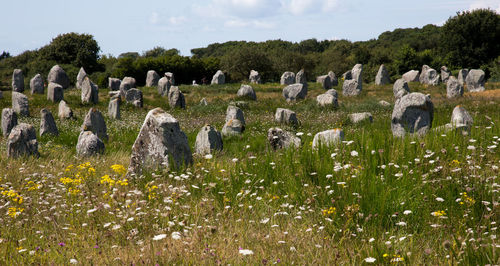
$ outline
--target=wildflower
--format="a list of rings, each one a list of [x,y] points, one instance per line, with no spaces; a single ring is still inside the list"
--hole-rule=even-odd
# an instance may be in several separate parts
[[[239,252],[239,254],[246,256],[247,255],[252,255],[254,254],[252,250],[246,249],[240,249]]]
[[[111,166],[111,169],[116,173],[119,175],[122,175],[126,173],[127,172],[126,168],[122,165],[118,164],[115,164]]]
[[[154,235],[153,240],[156,241],[161,240],[165,238],[166,238],[167,235],[165,234],[160,234],[155,236]]]
[[[70,264],[78,264],[78,261],[75,259],[70,259]]]
[[[12,218],[15,218],[19,215],[24,211],[24,208],[22,208],[10,207],[8,210],[7,214]]]
[[[439,202],[444,202],[444,199],[440,197],[437,197],[435,200]]]
[[[353,150],[354,151],[350,151],[352,152],[350,153],[352,157],[356,157],[360,154],[358,152]]]
[[[66,244],[63,242],[58,243],[59,246],[64,247]]]
[[[213,158],[213,155],[211,154],[207,154],[203,157],[208,160],[209,160]]]
[[[180,232],[173,232],[171,236],[173,238],[171,239],[177,240],[181,239],[181,235]]]
[[[441,211],[435,211],[430,214],[433,216],[438,217],[446,215],[445,211],[439,210]]]
[[[336,208],[334,207],[330,207],[330,208],[322,210],[323,217],[324,216],[328,216],[334,214],[335,214],[336,210]]]
[[[367,257],[369,258],[366,258],[363,260],[367,263],[373,263],[377,260],[376,259],[372,257]]]

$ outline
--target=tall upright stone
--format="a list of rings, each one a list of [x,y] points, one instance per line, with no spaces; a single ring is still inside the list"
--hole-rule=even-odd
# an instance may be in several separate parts
[[[105,121],[103,116],[101,112],[95,108],[91,108],[85,117],[81,128],[82,131],[91,131],[95,134],[101,139],[103,140],[107,140],[108,138],[107,130]]]
[[[459,82],[462,86],[465,85],[465,82],[467,75],[469,71],[468,69],[462,69],[460,70],[459,71],[458,76],[458,80]]]
[[[283,85],[290,85],[295,83],[295,73],[288,71],[283,73],[280,79],[280,84]]]
[[[454,98],[463,96],[464,90],[463,85],[461,85],[457,78],[453,77],[455,76],[451,76],[448,78],[447,85],[447,98]]]
[[[32,156],[39,157],[38,147],[38,143],[36,137],[36,132],[33,126],[25,123],[21,123],[13,128],[10,133],[7,140],[7,156],[12,158],[16,158],[26,156]]]
[[[81,87],[81,102],[84,104],[92,103],[93,104],[98,104],[99,100],[98,91],[98,87],[91,81],[89,77],[85,76],[82,82]]]
[[[306,89],[307,89],[307,80],[306,76],[305,71],[306,70],[302,69],[296,74],[295,79],[295,83],[303,84]]]
[[[185,109],[186,107],[185,99],[183,94],[177,86],[172,86],[169,91],[168,96],[169,104],[170,108],[180,108]]]
[[[317,83],[321,84],[322,88],[326,90],[328,90],[332,88],[332,84],[331,79],[329,75],[328,75],[317,76],[316,81]]]
[[[420,73],[419,79],[420,83],[425,84],[424,81],[424,77],[427,73],[428,70],[433,68],[431,68],[431,67],[427,65],[423,65]]]
[[[70,84],[70,81],[66,73],[63,68],[62,68],[58,65],[56,65],[51,68],[47,78],[47,83],[55,83],[59,84],[65,89],[69,88]]]
[[[352,79],[357,81],[359,85],[357,86],[360,86],[359,90],[361,90],[362,82],[363,65],[361,64],[356,64],[352,69],[351,71]]]
[[[12,77],[12,90],[18,92],[23,92],[24,90],[24,78],[23,71],[20,69],[14,69]]]
[[[450,78],[451,74],[451,72],[446,66],[442,66],[441,69],[441,80],[443,83],[447,83],[449,78]]]
[[[205,125],[199,132],[196,137],[196,140],[194,148],[196,153],[202,155],[209,154],[213,151],[222,151],[223,147],[223,142],[222,138],[221,133],[216,130],[213,126],[209,125]]]
[[[245,121],[243,111],[239,108],[235,106],[231,105],[229,105],[226,112],[226,117],[225,122],[226,122],[222,130],[222,135],[227,136],[237,135],[242,133],[245,129]]]
[[[41,137],[42,136],[46,134],[51,134],[56,136],[59,135],[59,132],[53,116],[51,112],[47,109],[43,108],[45,109],[41,109],[40,113],[41,115],[40,129],[39,133]]]
[[[1,122],[1,126],[3,137],[8,137],[11,131],[18,123],[18,118],[16,113],[13,109],[9,108],[4,108],[2,111]]]
[[[219,69],[213,77],[211,82],[212,86],[214,84],[225,84],[225,77],[224,73],[220,70]]]
[[[382,85],[389,84],[390,82],[390,78],[389,73],[384,64],[380,65],[380,66],[375,79],[375,84],[378,85]]]
[[[348,96],[355,96],[361,94],[362,90],[362,73],[363,69],[362,64],[356,64],[352,69],[350,72],[351,79],[348,79],[349,74],[346,74],[346,76],[343,85],[343,95]]]
[[[29,105],[27,96],[19,92],[12,91],[12,108],[18,115],[25,116],[29,116]]]
[[[180,129],[179,122],[172,116],[160,108],[157,108],[150,111],[147,115],[136,140],[133,145],[129,168],[128,167],[129,174],[140,175],[144,169],[153,170],[161,168],[168,169],[184,165],[188,165],[192,163],[192,155],[186,134]]]
[[[53,84],[52,82],[48,84],[47,89],[47,100],[54,102],[58,102],[64,99],[64,92],[63,88],[60,84],[54,83]]]
[[[261,77],[259,73],[260,72],[254,71],[256,70],[251,70],[249,77],[249,79],[250,83],[257,84],[261,84],[262,82]]]
[[[108,87],[110,91],[116,91],[120,90],[121,80],[117,78],[108,77]]]
[[[483,70],[479,69],[473,69],[468,72],[465,82],[466,80],[466,87],[469,92],[477,92],[484,91],[485,89],[484,84],[485,86],[485,73]]]
[[[153,70],[149,70],[147,73],[146,82],[146,86],[149,87],[153,87],[158,85],[158,80],[159,82],[160,77],[157,73],[157,72]]]
[[[397,137],[403,137],[408,134],[421,136],[427,133],[431,128],[434,115],[434,107],[431,99],[427,96],[421,93],[414,92],[406,95],[397,100],[396,101],[392,115],[391,127],[393,135]]]
[[[59,102],[58,109],[58,115],[59,119],[68,119],[73,118],[73,112],[72,110],[63,99]]]
[[[85,77],[87,77],[87,75],[83,67],[81,67],[77,76],[76,80],[76,84],[75,84],[77,89],[82,89],[82,84],[84,80]]]
[[[328,74],[329,78],[330,76],[330,82],[331,80],[332,87],[338,86],[338,79],[333,71],[329,71]]]
[[[36,74],[30,81],[30,84],[31,94],[44,94],[44,84],[42,76],[40,74]]]
[[[115,119],[119,119],[121,118],[120,109],[120,105],[121,101],[120,98],[111,98],[108,107],[108,116],[111,118]]]

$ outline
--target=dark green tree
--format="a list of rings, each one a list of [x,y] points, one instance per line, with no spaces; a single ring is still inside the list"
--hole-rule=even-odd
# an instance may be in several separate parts
[[[221,58],[221,65],[222,69],[228,72],[232,81],[243,81],[247,80],[251,70],[255,70],[259,72],[264,80],[272,68],[272,64],[265,52],[258,48],[245,45],[237,49],[233,49],[226,55]]]
[[[179,55],[180,51],[177,49],[170,49],[168,50],[162,47],[157,46],[150,50],[146,51],[143,53],[143,57],[153,57],[168,56]]]

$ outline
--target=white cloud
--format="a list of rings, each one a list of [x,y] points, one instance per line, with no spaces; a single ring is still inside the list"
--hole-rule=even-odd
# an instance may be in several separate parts
[[[156,12],[152,12],[151,16],[150,16],[149,20],[151,24],[158,24],[160,21],[159,14]]]
[[[238,28],[251,27],[259,29],[271,29],[275,27],[275,24],[270,22],[258,20],[246,20],[236,19],[227,20],[224,24],[225,27],[232,28]]]
[[[472,2],[469,7],[469,10],[472,10],[484,8],[489,8],[495,11],[499,14],[500,14],[500,0],[476,0]]]
[[[280,0],[211,0],[208,4],[202,5],[193,5],[192,8],[193,12],[201,16],[207,17],[220,18],[236,17],[245,18],[258,18],[271,16],[276,14],[280,10],[282,5]]]
[[[339,5],[339,1],[337,0],[325,0],[323,4],[323,11],[326,12],[334,11]]]
[[[182,16],[174,16],[169,18],[169,22],[173,25],[179,25],[184,23],[188,21],[187,20],[186,17]]]
[[[150,14],[149,22],[154,25],[159,26],[164,26],[168,25],[173,26],[178,26],[184,24],[189,20],[184,16],[175,16],[167,17],[157,12],[152,12],[151,16]]]
[[[339,5],[339,0],[293,0],[284,2],[288,11],[289,12],[294,15],[300,15],[309,13],[313,13],[324,12],[324,13],[334,11]]]

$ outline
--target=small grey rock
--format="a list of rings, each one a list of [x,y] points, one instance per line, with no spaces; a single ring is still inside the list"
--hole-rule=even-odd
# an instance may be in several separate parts
[[[153,70],[149,70],[147,73],[146,82],[146,86],[149,87],[153,87],[158,85],[158,80],[159,82],[160,77],[157,73],[157,72]]]
[[[329,93],[325,93],[317,96],[316,100],[318,105],[322,107],[330,107],[337,108],[338,106],[338,100],[336,96],[333,95],[335,94]]]
[[[353,113],[348,116],[351,122],[355,124],[360,123],[365,121],[369,121],[371,124],[373,121],[373,117],[371,113],[369,112],[363,112],[361,113]]]
[[[58,109],[58,117],[61,119],[69,119],[73,117],[73,112],[72,110],[63,99],[59,102]]]
[[[98,104],[99,100],[98,91],[98,87],[91,81],[89,77],[85,76],[81,84],[81,102],[84,104],[92,103],[93,104]]]
[[[446,66],[442,66],[441,69],[441,80],[443,83],[447,83],[450,76],[451,76],[451,72]]]
[[[288,101],[294,101],[300,99],[304,99],[307,95],[307,87],[300,83],[290,85],[286,86],[283,90],[283,97]]]
[[[332,88],[332,84],[331,79],[329,75],[328,75],[317,76],[316,81],[317,83],[321,84],[322,88],[326,90],[328,90]]]
[[[294,125],[298,125],[300,123],[299,122],[296,116],[296,113],[291,110],[282,108],[277,108],[275,114],[275,120],[277,123]]]
[[[463,86],[465,85],[465,81],[469,71],[468,69],[460,69],[458,75],[458,79],[459,83]]]
[[[93,132],[89,131],[82,131],[80,133],[76,147],[77,155],[81,157],[89,157],[94,156],[98,154],[103,154],[105,150],[105,146],[102,140],[96,135]]]
[[[392,105],[388,102],[383,100],[381,100],[377,103],[380,103],[378,104],[384,107],[388,107]]]
[[[205,125],[197,134],[196,140],[194,148],[196,153],[202,155],[206,154],[210,154],[213,150],[222,151],[223,147],[223,143],[221,133],[216,130],[215,128],[210,125]]]
[[[403,137],[407,134],[412,134],[420,136],[426,134],[432,127],[433,115],[434,107],[432,102],[429,97],[421,93],[410,93],[396,100],[396,103],[392,115],[391,129],[394,136],[399,137]]]
[[[419,82],[420,80],[420,72],[416,70],[411,70],[402,75],[402,77],[405,81],[410,82]]]
[[[447,98],[454,98],[463,96],[464,90],[463,85],[461,85],[457,78],[453,77],[455,76],[451,76],[448,78],[447,85]]]
[[[279,128],[270,128],[268,131],[267,138],[273,150],[284,149],[291,147],[295,147],[296,148],[300,147],[301,143],[301,139],[293,134],[287,131],[285,131]]]
[[[451,123],[456,129],[460,129],[464,135],[469,133],[471,128],[473,124],[473,119],[472,117],[466,109],[460,106],[456,106],[453,111],[452,114],[451,119]]]
[[[260,74],[258,74],[260,73],[254,70],[251,70],[249,77],[250,84],[251,83],[256,84],[260,84],[262,83]]]
[[[143,92],[135,88],[129,89],[131,90],[126,91],[125,98],[126,102],[131,104],[137,107],[142,108],[143,106]]]
[[[290,85],[295,83],[295,73],[288,71],[283,73],[280,79],[280,84],[283,85]]]
[[[329,78],[330,76],[330,82],[331,80],[332,87],[338,86],[338,79],[333,71],[329,71],[328,74]]]
[[[406,80],[402,78],[397,80],[396,81],[393,86],[393,91],[394,95],[396,98],[400,98],[405,95],[409,93],[410,93],[410,89]]]
[[[362,85],[361,87],[356,80],[352,79],[350,80],[345,80],[342,87],[343,91],[342,92],[344,96],[356,96],[360,94],[361,94],[362,89]]]
[[[224,73],[220,70],[218,70],[215,75],[214,75],[212,79],[211,84],[225,84],[225,77]]]
[[[200,105],[205,106],[209,105],[208,104],[207,100],[205,99],[207,98],[202,98],[200,101]]]
[[[108,107],[108,116],[111,118],[115,119],[119,119],[121,118],[120,109],[120,105],[121,101],[120,98],[113,98],[112,100],[111,98]]]
[[[12,158],[16,158],[26,156],[32,156],[39,157],[38,147],[38,143],[36,137],[36,133],[35,129],[31,124],[21,123],[13,128],[10,133],[7,140],[7,156]]]
[[[87,75],[83,67],[81,67],[77,76],[76,80],[76,84],[75,84],[77,89],[82,89],[82,84],[84,80],[85,77],[87,77]]]
[[[168,96],[169,104],[170,108],[179,108],[186,109],[185,97],[184,96],[177,86],[172,86],[169,91]]]
[[[306,70],[302,69],[296,74],[295,79],[297,80],[294,82],[298,83],[303,84],[306,89],[307,89],[307,80],[306,76],[305,71]]]
[[[237,93],[238,98],[239,97],[243,97],[248,98],[253,100],[257,100],[256,94],[253,88],[249,85],[242,84],[240,87],[240,88]]]
[[[328,130],[320,132],[315,135],[313,139],[312,148],[315,149],[319,147],[320,146],[333,146],[338,144],[342,142],[344,138],[344,133],[342,129],[337,128],[337,129]]]
[[[118,91],[120,90],[121,80],[117,78],[113,78],[109,77],[108,80],[108,87],[110,91]]]
[[[389,84],[390,82],[390,76],[388,71],[384,65],[383,63],[381,66],[380,66],[375,79],[375,84],[378,85],[382,85]]]
[[[485,82],[485,73],[483,70],[479,69],[473,69],[469,71],[465,80],[466,82],[466,87],[469,92],[478,92],[486,90],[484,86]]]

